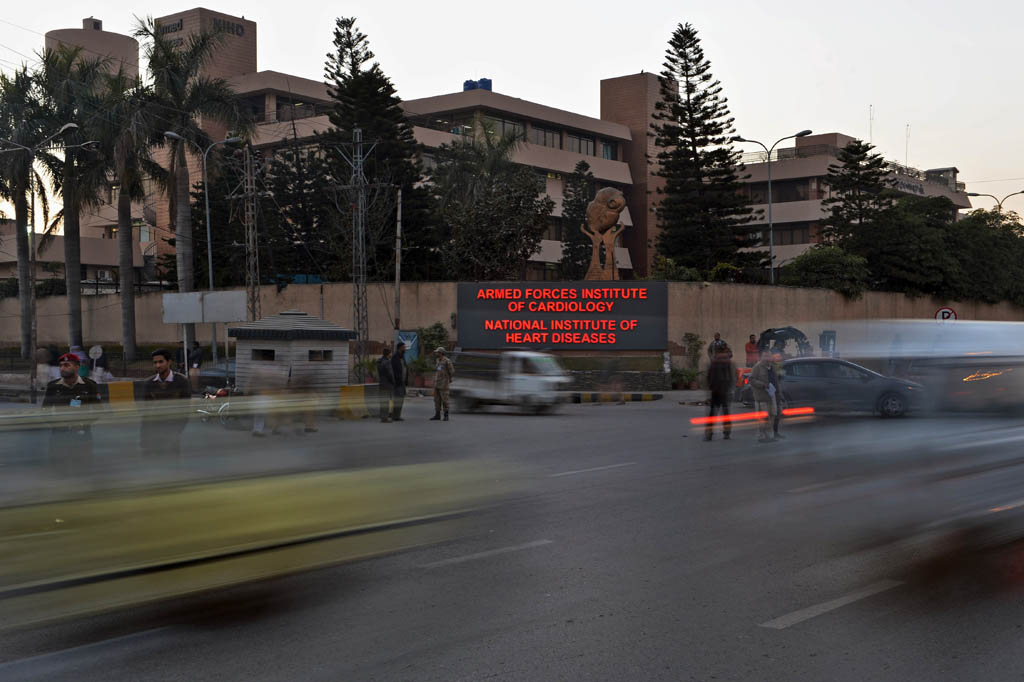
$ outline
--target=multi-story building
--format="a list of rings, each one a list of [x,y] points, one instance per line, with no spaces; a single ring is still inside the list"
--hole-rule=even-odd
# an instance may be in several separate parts
[[[829,166],[838,164],[838,151],[855,138],[839,133],[827,133],[796,138],[795,146],[773,150],[771,160],[773,236],[775,267],[781,267],[821,241],[821,223],[825,216],[822,201],[831,196],[826,180]],[[954,167],[920,170],[888,162],[894,189],[905,194],[930,197],[943,196],[949,199],[958,210],[972,208],[964,184],[957,179],[958,170]],[[751,226],[752,232],[761,231],[762,245],[757,250],[768,250],[768,164],[764,151],[742,155],[745,166],[744,190],[757,212]]]

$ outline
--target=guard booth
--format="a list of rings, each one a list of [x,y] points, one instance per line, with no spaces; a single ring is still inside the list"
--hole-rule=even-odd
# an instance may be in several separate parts
[[[228,336],[236,338],[236,386],[246,394],[261,390],[290,388],[319,393],[337,392],[339,386],[348,384],[349,372],[349,340],[356,338],[354,332],[298,310],[291,310],[256,321],[234,325],[228,329]]]

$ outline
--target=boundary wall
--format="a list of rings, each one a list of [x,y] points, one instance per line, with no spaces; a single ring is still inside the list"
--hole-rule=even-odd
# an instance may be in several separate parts
[[[829,323],[888,318],[932,320],[940,306],[953,307],[960,320],[1024,321],[1024,308],[1007,303],[958,302],[928,297],[911,298],[898,293],[868,292],[854,302],[831,290],[792,287],[692,282],[670,282],[668,286],[668,330],[667,349],[673,356],[673,364],[681,364],[683,334],[694,331],[707,343],[718,330],[733,348],[738,362],[742,363],[743,348],[749,334],[757,334],[769,327],[792,325],[804,331],[817,351],[819,332],[829,328]],[[261,307],[265,316],[295,308],[351,329],[352,325],[352,287],[348,282],[319,285],[289,285],[279,292],[273,285],[261,288]],[[456,282],[412,282],[401,285],[401,328],[414,329],[440,322],[448,328],[451,339],[458,343],[457,290]],[[86,348],[94,344],[120,344],[120,295],[83,296],[83,326]],[[145,293],[136,299],[137,342],[144,345],[175,344],[181,337],[181,326],[162,323],[161,293]],[[370,341],[389,342],[393,335],[393,284],[369,284],[368,289]],[[38,300],[38,336],[41,345],[54,344],[62,347],[67,344],[65,298],[47,297]],[[0,299],[0,345],[11,347],[19,344],[19,314],[17,298]],[[199,339],[204,346],[210,343],[210,325],[197,325]],[[566,353],[576,355],[600,355],[608,352],[580,352]],[[219,325],[218,338],[222,345],[225,337],[223,325]],[[843,338],[838,338],[838,350],[842,354]],[[629,354],[650,354],[634,350]]]

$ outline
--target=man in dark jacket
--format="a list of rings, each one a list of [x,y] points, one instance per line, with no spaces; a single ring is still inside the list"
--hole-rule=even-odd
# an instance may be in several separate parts
[[[724,418],[722,423],[724,439],[729,439],[731,432],[731,424],[729,420],[729,398],[735,379],[735,370],[731,359],[733,355],[726,345],[723,350],[719,350],[713,357],[708,370],[707,379],[710,391],[709,412],[709,417],[714,417],[720,413]],[[710,420],[706,426],[704,440],[711,441],[713,436],[713,424]]]
[[[380,421],[384,423],[390,423],[391,401],[395,382],[390,349],[384,348],[382,355],[377,362],[379,411]]]
[[[74,473],[80,463],[87,463],[91,460],[93,452],[91,425],[97,417],[96,410],[101,402],[97,385],[92,379],[80,377],[81,361],[76,355],[69,353],[59,357],[58,364],[61,378],[47,384],[42,406],[54,412],[50,441],[49,454],[51,464],[68,473]]]
[[[405,396],[408,379],[408,368],[404,359],[406,345],[400,342],[397,346],[391,361],[394,381],[393,398],[394,403],[393,407],[392,416],[392,421],[403,421],[401,414]]]
[[[142,422],[140,434],[140,449],[145,454],[168,458],[180,456],[180,440],[181,434],[187,424],[190,410],[191,388],[187,377],[172,370],[170,350],[160,349],[152,353],[153,367],[157,373],[143,382],[142,397],[148,404]],[[151,402],[159,402],[159,407]]]

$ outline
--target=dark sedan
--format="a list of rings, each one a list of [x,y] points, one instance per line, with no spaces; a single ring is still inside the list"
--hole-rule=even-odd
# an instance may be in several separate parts
[[[897,417],[924,405],[924,387],[916,382],[896,377],[888,377],[848,361],[830,358],[793,358],[782,362],[783,373],[782,392],[788,407],[811,406],[820,411],[869,411],[885,417]],[[743,403],[753,404],[750,386],[745,386],[742,395]]]

